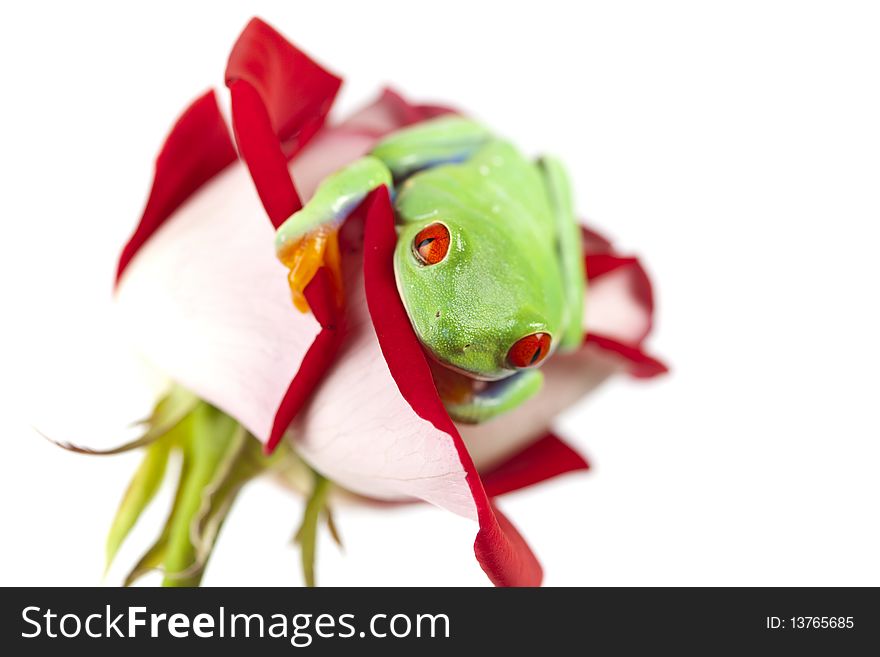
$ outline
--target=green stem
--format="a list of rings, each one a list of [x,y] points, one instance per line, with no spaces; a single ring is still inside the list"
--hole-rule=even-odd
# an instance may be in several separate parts
[[[331,481],[314,471],[314,483],[312,492],[308,500],[304,511],[302,523],[295,537],[295,541],[300,544],[303,573],[306,586],[315,587],[315,579],[314,568],[316,552],[317,530],[319,520],[326,506],[327,497],[331,486]]]

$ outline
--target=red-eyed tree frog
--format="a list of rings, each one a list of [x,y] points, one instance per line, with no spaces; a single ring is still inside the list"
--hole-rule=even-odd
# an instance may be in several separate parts
[[[580,230],[573,214],[569,183],[563,166],[553,157],[530,161],[518,149],[473,121],[453,115],[425,121],[387,136],[367,155],[326,178],[308,203],[277,229],[275,245],[279,259],[290,269],[289,279],[296,307],[308,310],[302,291],[320,267],[326,265],[340,282],[337,232],[343,220],[373,190],[385,184],[391,193],[399,237],[393,260],[397,287],[413,328],[428,355],[439,393],[452,419],[473,423],[484,422],[523,403],[540,389],[543,379],[539,368],[555,351],[574,350],[583,342],[582,320],[585,294],[584,260]]]

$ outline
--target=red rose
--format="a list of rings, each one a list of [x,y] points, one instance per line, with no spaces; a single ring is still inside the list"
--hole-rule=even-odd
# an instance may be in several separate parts
[[[666,368],[642,349],[651,327],[653,305],[650,281],[637,259],[619,255],[605,238],[583,228],[589,291],[585,321],[588,337],[580,352],[555,356],[542,368],[547,380],[540,394],[508,415],[479,426],[456,426],[449,418],[435,390],[426,359],[405,315],[394,283],[391,256],[396,235],[387,194],[382,189],[368,199],[347,228],[343,245],[346,303],[340,314],[326,298],[321,275],[306,289],[314,314],[300,314],[292,306],[284,268],[273,256],[273,228],[308,198],[323,177],[368,151],[388,131],[452,110],[411,104],[392,91],[341,123],[324,124],[340,82],[255,18],[234,47],[227,72],[237,149],[211,92],[194,101],[174,127],[158,159],[153,187],[143,218],[120,260],[117,304],[140,351],[172,379],[232,417],[263,442],[275,442],[284,434],[299,455],[319,473],[355,493],[382,500],[423,500],[475,520],[479,526],[474,550],[489,579],[500,585],[537,585],[542,569],[519,533],[492,503],[493,497],[587,465],[583,458],[548,431],[554,417],[618,371],[650,378]]]

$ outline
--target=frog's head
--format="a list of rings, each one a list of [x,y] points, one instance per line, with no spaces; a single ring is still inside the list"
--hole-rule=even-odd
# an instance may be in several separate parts
[[[562,324],[562,301],[559,297],[559,288],[547,282],[547,273],[536,266],[529,253],[534,244],[521,236],[512,236],[495,222],[466,220],[446,216],[405,224],[400,232],[394,262],[398,289],[416,334],[433,358],[443,364],[478,379],[495,380],[514,374],[518,370],[539,365],[555,348]]]

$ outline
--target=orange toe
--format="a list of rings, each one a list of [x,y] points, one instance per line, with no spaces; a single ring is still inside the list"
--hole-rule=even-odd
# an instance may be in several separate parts
[[[334,284],[338,305],[342,304],[342,285],[341,264],[338,241],[338,228],[330,226],[320,226],[299,238],[288,242],[278,256],[282,263],[290,269],[288,280],[294,304],[301,312],[309,312],[309,306],[304,294],[305,289],[321,267],[326,267],[329,271]]]

